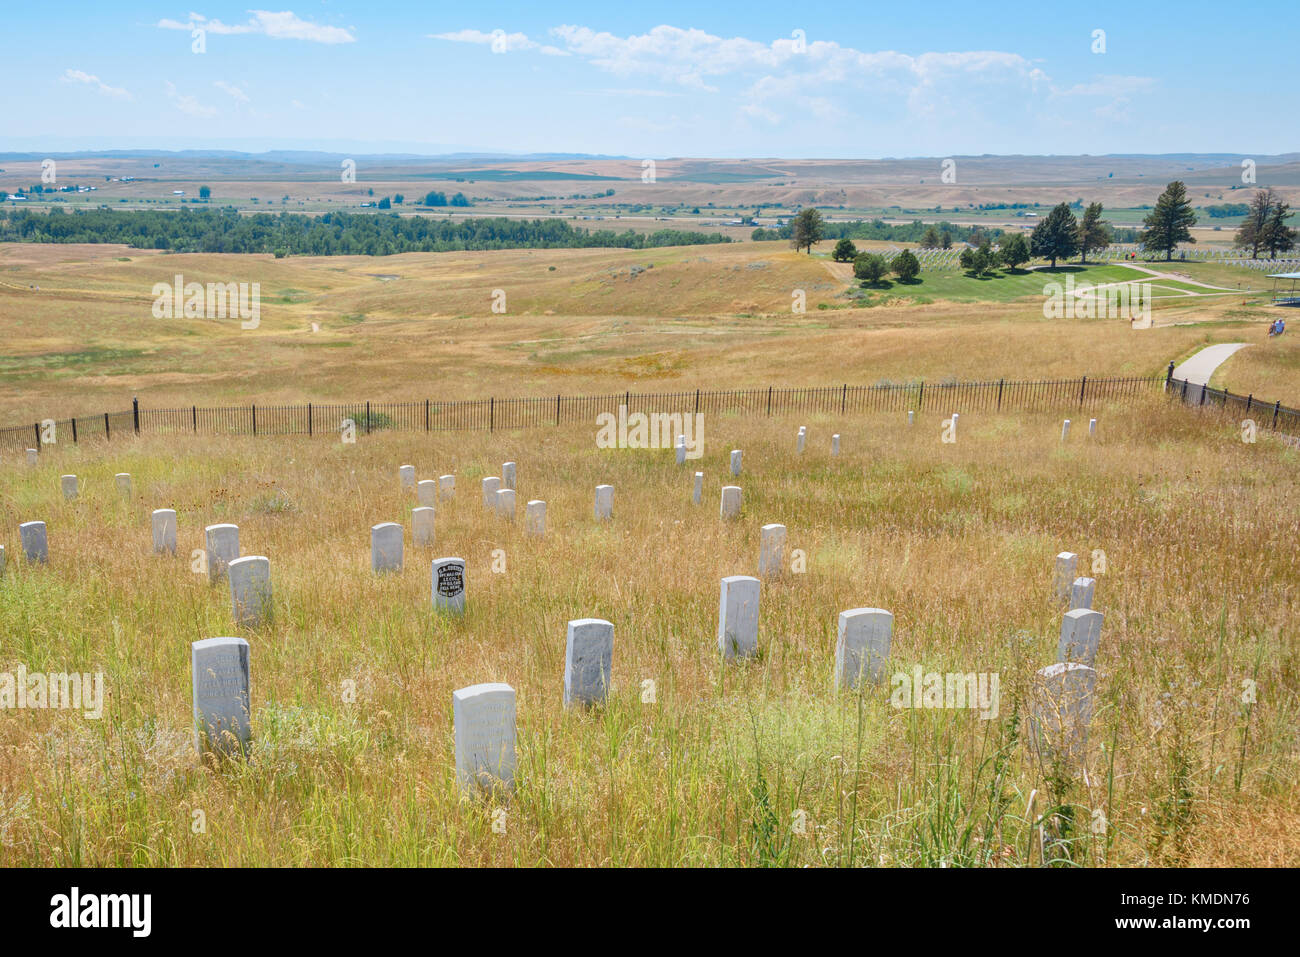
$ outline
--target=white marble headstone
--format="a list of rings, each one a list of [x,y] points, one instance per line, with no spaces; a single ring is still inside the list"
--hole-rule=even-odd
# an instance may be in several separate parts
[[[482,478],[481,483],[482,503],[484,508],[495,509],[497,501],[496,494],[501,489],[501,481],[499,477],[491,476]]]
[[[453,498],[455,489],[455,476],[451,474],[439,476],[439,489],[442,500],[449,500]]]
[[[377,573],[390,572],[401,572],[403,564],[404,529],[400,524],[393,522],[384,522],[371,527],[371,545],[372,571]]]
[[[210,581],[214,582],[225,576],[228,564],[239,556],[239,528],[233,524],[226,523],[207,526],[205,532],[206,559]]]
[[[226,755],[247,754],[251,739],[250,692],[250,649],[246,640],[236,637],[215,637],[193,642],[191,648],[193,715],[196,748],[200,755],[208,751]]]
[[[806,427],[801,426],[797,435],[797,452],[800,453],[804,452],[806,441]]]
[[[506,683],[483,683],[453,691],[453,713],[456,774],[460,787],[474,793],[503,787],[508,790],[512,787],[515,766],[516,692]]]
[[[496,509],[499,516],[508,520],[513,521],[515,517],[516,505],[516,491],[512,488],[503,488],[498,490],[496,496],[497,500],[496,505]]]
[[[19,525],[21,543],[25,558],[30,562],[46,563],[48,559],[48,548],[46,522],[41,521],[29,521]]]
[[[410,489],[415,487],[416,481],[414,465],[407,464],[399,466],[399,478],[401,489]]]
[[[412,509],[413,544],[417,547],[432,546],[435,541],[435,508],[428,506],[420,506]]]
[[[908,418],[908,425],[911,426],[914,424],[914,410],[909,410],[907,414]]]
[[[1089,436],[1095,436],[1097,428],[1097,419],[1091,418],[1089,424]]]
[[[1061,552],[1056,556],[1055,565],[1055,594],[1058,601],[1065,601],[1069,599],[1072,583],[1076,576],[1077,554],[1070,552]]]
[[[438,492],[438,483],[434,480],[430,479],[422,480],[417,483],[417,500],[420,506],[429,507],[431,508],[435,506]]]
[[[1096,580],[1090,577],[1079,577],[1074,580],[1071,590],[1071,610],[1080,609],[1091,609],[1095,590]]]
[[[33,448],[28,448],[26,451],[26,461],[29,466],[34,466],[38,464],[39,456],[38,450]]]
[[[546,522],[546,502],[542,500],[530,500],[526,505],[526,530],[528,534],[541,536],[545,534]]]
[[[837,433],[832,435],[831,450],[831,455],[838,455],[840,452],[840,435]]]
[[[124,498],[131,498],[132,486],[131,475],[128,473],[117,473],[115,476],[115,484],[120,495]]]
[[[1039,754],[1046,760],[1080,764],[1086,756],[1087,732],[1093,710],[1093,699],[1096,682],[1096,671],[1088,665],[1076,662],[1061,662],[1036,671],[1031,712],[1031,735]]]
[[[784,557],[784,548],[786,540],[787,528],[782,524],[773,523],[762,526],[760,542],[759,569],[759,577],[768,577],[780,575],[783,571]]]
[[[612,512],[614,489],[612,485],[604,484],[596,486],[595,495],[594,512],[596,520],[603,520],[612,518]]]
[[[757,636],[759,607],[760,583],[757,578],[737,575],[721,578],[718,632],[718,648],[725,659],[755,657],[758,652]]]
[[[1061,442],[1065,442],[1067,440],[1071,424],[1071,420],[1065,419],[1063,423],[1061,434]]]
[[[732,476],[739,476],[742,470],[743,450],[731,450],[730,457],[730,470]]]
[[[695,472],[693,490],[693,504],[698,505],[702,504],[702,490],[704,474],[701,472]]]
[[[516,489],[516,463],[512,461],[503,463],[502,467],[501,488],[513,490]]]
[[[169,552],[174,554],[177,547],[177,521],[175,509],[155,509],[151,514],[153,548],[155,553]]]
[[[1066,612],[1062,620],[1058,650],[1058,662],[1077,662],[1093,667],[1098,650],[1104,617],[1102,613],[1086,608],[1081,608]]]
[[[458,614],[463,614],[465,610],[465,563],[463,559],[452,557],[436,558],[432,563],[431,590],[431,599],[435,610]]]
[[[725,519],[738,517],[741,511],[742,491],[739,486],[724,486],[721,491],[720,508],[720,517]]]
[[[76,499],[78,495],[78,480],[76,475],[66,474],[61,477],[61,487],[65,500],[71,500]]]
[[[270,620],[272,611],[272,590],[269,568],[269,560],[264,556],[246,556],[230,561],[228,568],[233,620],[237,626],[256,628]]]
[[[894,616],[886,610],[875,608],[859,608],[843,612],[839,615],[836,651],[836,689],[855,689],[861,679],[876,682],[884,678],[890,652]]]
[[[675,458],[677,466],[684,465],[686,461],[687,450],[686,435],[677,435],[675,442]]]
[[[611,677],[614,630],[612,623],[602,619],[588,618],[568,621],[567,630],[564,681],[564,703],[566,707],[576,704],[586,706],[607,701]]]

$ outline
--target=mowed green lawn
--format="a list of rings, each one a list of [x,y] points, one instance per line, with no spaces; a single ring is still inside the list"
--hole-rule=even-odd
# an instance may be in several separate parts
[[[1087,283],[1094,285],[1135,280],[1154,279],[1149,274],[1118,264],[1094,265],[1063,264],[1054,269],[1046,267],[1034,270],[1021,269],[1014,271],[1001,270],[977,279],[960,270],[924,270],[914,283],[903,283],[893,280],[859,290],[857,294],[873,300],[904,297],[937,300],[1007,302],[1029,296],[1043,297],[1045,285],[1053,282],[1065,285],[1067,277],[1073,277],[1074,284]]]

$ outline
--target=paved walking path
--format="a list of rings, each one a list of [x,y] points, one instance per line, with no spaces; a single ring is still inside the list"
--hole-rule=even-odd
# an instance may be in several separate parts
[[[1241,348],[1247,347],[1248,343],[1214,344],[1205,348],[1174,368],[1173,379],[1185,380],[1192,385],[1205,385],[1219,366]]]

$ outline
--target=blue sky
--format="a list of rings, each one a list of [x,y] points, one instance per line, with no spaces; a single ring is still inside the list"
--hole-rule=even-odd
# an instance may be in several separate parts
[[[1297,99],[1293,88],[1272,92],[1300,35],[1293,3],[1254,0],[1243,18],[1221,4],[840,2],[835,4],[749,3],[398,3],[313,0],[270,11],[229,3],[106,4],[76,0],[39,15],[7,16],[0,37],[0,150],[62,151],[83,148],[302,148],[360,152],[474,150],[601,153],[646,157],[693,156],[851,157],[1180,152],[1280,153],[1300,149],[1294,122],[1277,111]],[[204,29],[205,53],[192,52],[195,28]]]

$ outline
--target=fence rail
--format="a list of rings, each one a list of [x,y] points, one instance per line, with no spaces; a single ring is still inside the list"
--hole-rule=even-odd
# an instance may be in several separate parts
[[[630,391],[591,396],[488,397],[483,399],[242,406],[147,409],[134,400],[131,409],[53,421],[58,441],[108,440],[130,434],[337,435],[350,418],[361,435],[381,431],[484,431],[524,429],[578,422],[592,423],[599,413],[614,413],[623,405],[630,412],[731,414],[769,416],[798,412],[841,414],[936,409],[945,412],[1020,410],[1085,409],[1115,400],[1166,390],[1194,404],[1227,406],[1244,403],[1245,411],[1267,410],[1270,429],[1300,434],[1300,411],[1201,387],[1172,379],[1172,362],[1167,374],[1144,377],[1082,377],[1077,379],[953,381],[801,388],[763,388],[642,393]],[[0,429],[0,449],[40,448],[43,428],[49,421]]]
[[[1185,380],[1173,379],[1171,370],[1168,379],[1167,393],[1188,405],[1237,417],[1254,421],[1257,429],[1265,429],[1292,437],[1300,437],[1300,411],[1283,405],[1278,401],[1270,402],[1258,399],[1252,394],[1242,395],[1232,393],[1228,390],[1213,389],[1206,384],[1192,384]]]

